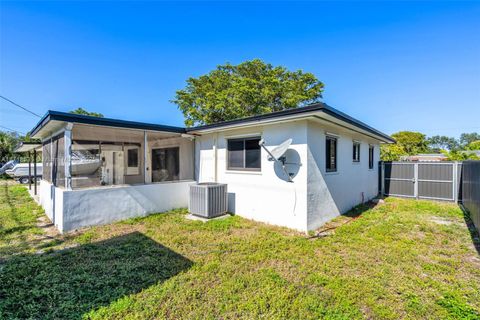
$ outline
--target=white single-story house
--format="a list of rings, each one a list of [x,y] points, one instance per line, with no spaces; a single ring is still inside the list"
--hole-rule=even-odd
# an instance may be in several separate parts
[[[39,201],[54,224],[63,232],[76,229],[188,206],[189,186],[197,182],[219,182],[228,184],[228,211],[250,219],[304,231],[316,229],[329,220],[378,195],[380,144],[395,142],[389,136],[323,103],[308,106],[204,126],[187,128],[167,126],[49,111],[31,131],[31,137],[42,141],[43,176],[39,188]],[[268,152],[258,144],[262,138],[268,151],[289,139],[293,140],[285,155],[286,174],[278,162],[269,161]],[[27,144],[22,150],[29,151]]]

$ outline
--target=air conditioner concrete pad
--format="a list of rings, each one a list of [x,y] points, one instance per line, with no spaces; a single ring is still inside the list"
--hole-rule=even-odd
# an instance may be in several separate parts
[[[185,215],[185,218],[189,220],[206,222],[214,220],[218,220],[223,219],[230,217],[230,215],[229,214],[225,214],[214,218],[208,218],[200,217],[192,214],[189,214]]]

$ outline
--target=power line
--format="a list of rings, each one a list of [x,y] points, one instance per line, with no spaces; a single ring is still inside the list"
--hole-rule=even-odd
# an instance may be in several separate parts
[[[41,118],[41,116],[30,110],[7,98],[1,95],[0,94],[0,98],[1,98],[20,108],[27,112],[28,112],[33,115],[39,118]]]
[[[19,131],[3,126],[0,125],[0,128],[2,128],[8,131],[15,132],[23,135],[27,135],[24,133]]]

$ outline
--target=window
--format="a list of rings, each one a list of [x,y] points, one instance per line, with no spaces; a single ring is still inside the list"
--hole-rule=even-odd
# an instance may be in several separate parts
[[[179,180],[179,147],[173,147],[171,148],[166,148],[152,149],[152,182],[171,181],[175,180]]]
[[[327,136],[326,139],[326,171],[329,172],[336,172],[337,170],[337,139],[334,137]]]
[[[232,170],[260,171],[261,165],[261,151],[259,143],[260,139],[259,137],[254,137],[252,138],[229,139],[227,143],[227,169]]]
[[[133,148],[135,149],[128,149],[127,154],[128,152],[128,167],[138,167],[138,148]]]
[[[355,141],[353,143],[353,162],[360,162],[360,143]]]
[[[373,169],[374,167],[374,146],[370,145],[369,148],[369,169]]]
[[[139,166],[139,147],[137,146],[125,146],[126,153],[127,155],[126,159],[127,163],[127,170],[126,174],[129,175],[137,175],[140,173]]]

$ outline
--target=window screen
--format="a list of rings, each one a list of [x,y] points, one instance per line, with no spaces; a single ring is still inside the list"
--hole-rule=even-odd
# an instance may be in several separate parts
[[[128,155],[127,153],[128,160],[127,158],[128,167],[138,167],[138,148],[131,148],[133,149],[128,149]]]
[[[327,136],[326,141],[326,171],[329,172],[333,172],[337,171],[337,140],[335,137],[331,137]]]
[[[175,180],[179,180],[179,147],[174,147],[172,148],[161,148],[152,150],[152,182],[171,181]]]
[[[373,169],[374,167],[374,146],[369,146],[369,169]]]
[[[360,160],[360,143],[358,142],[353,142],[353,162],[359,162]]]
[[[256,137],[253,138],[229,139],[227,144],[228,162],[228,169],[237,170],[242,170],[259,171],[261,167],[261,152],[259,144],[260,138]]]

